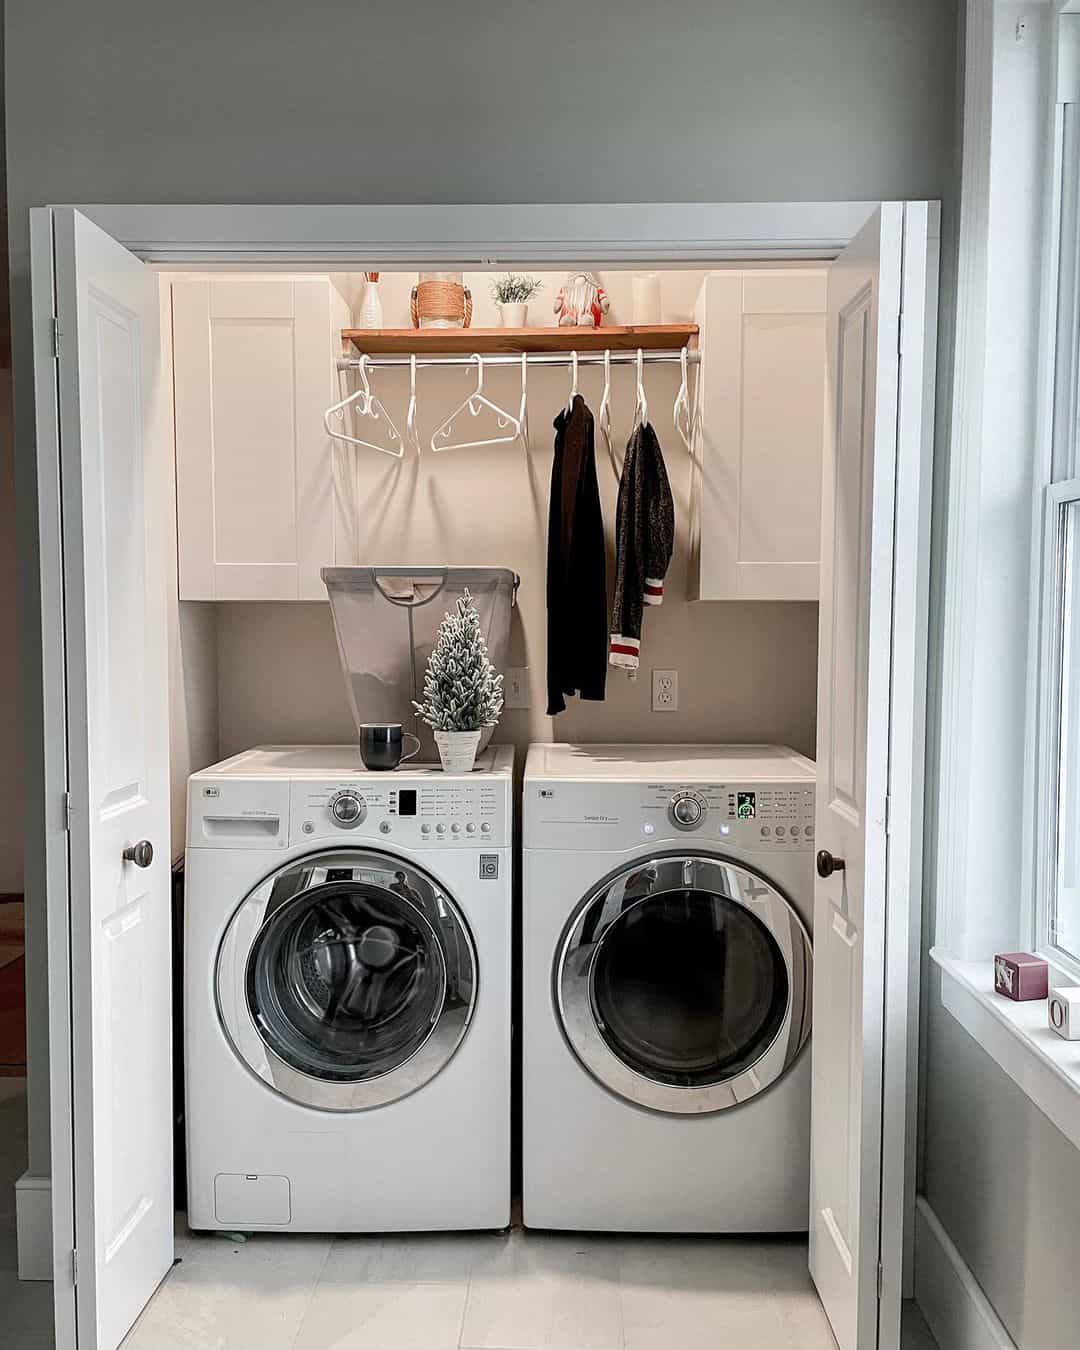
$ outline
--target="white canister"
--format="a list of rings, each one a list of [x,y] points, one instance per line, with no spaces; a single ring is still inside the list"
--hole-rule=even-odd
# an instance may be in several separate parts
[[[634,325],[652,325],[661,323],[661,278],[659,272],[635,273],[632,278],[632,315]]]
[[[449,773],[470,773],[474,767],[482,731],[478,729],[473,731],[434,731],[434,738],[438,749],[443,770]]]

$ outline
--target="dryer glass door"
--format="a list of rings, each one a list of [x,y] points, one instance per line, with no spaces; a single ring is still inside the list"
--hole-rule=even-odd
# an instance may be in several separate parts
[[[244,902],[230,924],[218,961],[218,1004],[231,1041],[248,1065],[280,1092],[307,1105],[353,1110],[392,1101],[423,1085],[448,1062],[463,1037],[472,1010],[476,980],[473,946],[457,907],[426,874],[381,855],[357,852],[301,859],[267,880]]]
[[[763,1090],[788,1069],[805,1042],[810,1028],[811,955],[809,938],[790,903],[761,877],[720,859],[681,856],[650,859],[620,873],[582,903],[564,941],[555,978],[564,1028],[573,1050],[596,1078],[628,1100],[672,1113],[701,1113],[736,1105]]]

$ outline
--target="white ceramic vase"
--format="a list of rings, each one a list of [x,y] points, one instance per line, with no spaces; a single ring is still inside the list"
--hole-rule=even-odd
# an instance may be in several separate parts
[[[502,328],[522,328],[526,327],[527,309],[527,303],[519,302],[517,303],[503,303],[499,306]]]
[[[366,329],[379,329],[383,327],[383,312],[379,290],[379,282],[370,280],[365,282],[365,288],[359,316],[359,327]]]
[[[434,738],[438,749],[443,770],[449,773],[468,773],[473,770],[482,733],[481,729],[470,731],[434,731]]]

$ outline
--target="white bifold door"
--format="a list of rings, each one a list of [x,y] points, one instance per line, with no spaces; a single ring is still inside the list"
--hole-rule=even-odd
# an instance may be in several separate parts
[[[927,550],[936,276],[935,214],[924,204],[884,204],[828,270],[826,326],[827,360],[819,633],[814,990],[810,1267],[840,1350],[896,1350],[899,1340],[905,1222],[913,1201],[914,1043],[916,1020],[926,634]]]
[[[67,208],[34,214],[34,283],[48,276],[50,248],[53,296],[35,283],[35,325],[55,314],[56,356],[51,369],[37,371],[39,454],[60,453],[67,741],[67,833],[70,952],[50,929],[50,978],[53,1014],[59,1016],[65,979],[70,991],[70,1059],[56,1051],[58,1034],[51,1032],[54,1241],[58,1348],[70,1343],[73,1310],[79,1350],[111,1350],[119,1344],[173,1260],[173,1171],[171,1051],[171,886],[170,882],[165,524],[148,509],[167,500],[160,486],[164,465],[156,435],[160,356],[158,284],[153,271],[79,213]]]

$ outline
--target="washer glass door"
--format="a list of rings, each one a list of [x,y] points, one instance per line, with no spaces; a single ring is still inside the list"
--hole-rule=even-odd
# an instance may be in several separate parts
[[[731,1107],[763,1091],[790,1067],[810,1033],[811,941],[792,906],[759,875],[722,859],[671,855],[645,860],[619,873],[582,902],[566,933],[555,971],[556,994],[565,1033],[580,1061],[602,1084],[634,1103],[673,1113],[702,1113]]]
[[[425,872],[374,852],[355,850],[296,860],[263,882],[235,912],[220,949],[217,972],[218,1007],[231,1043],[250,1068],[276,1090],[296,1101],[328,1109],[356,1110],[398,1099],[430,1080],[447,1063],[464,1036],[472,1012],[476,983],[475,956],[468,932],[456,905]]]

